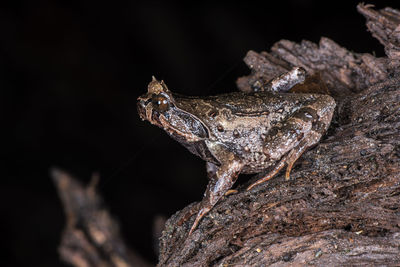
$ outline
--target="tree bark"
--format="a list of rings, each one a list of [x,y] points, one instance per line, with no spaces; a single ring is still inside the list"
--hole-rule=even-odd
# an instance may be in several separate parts
[[[319,266],[367,265],[372,266],[397,266],[400,262],[400,30],[400,11],[389,8],[375,11],[371,6],[360,4],[357,10],[366,17],[368,30],[384,45],[386,57],[377,58],[370,54],[361,54],[350,52],[329,39],[323,37],[318,45],[308,41],[298,43],[282,40],[275,44],[268,53],[249,51],[244,60],[251,70],[251,75],[237,79],[237,85],[241,91],[250,91],[295,66],[302,66],[312,76],[320,77],[326,89],[336,100],[337,106],[330,128],[320,143],[301,157],[291,172],[291,180],[286,181],[283,174],[278,175],[268,182],[246,191],[246,184],[238,188],[238,193],[224,197],[202,220],[196,230],[189,237],[188,233],[195,216],[181,223],[193,204],[176,213],[166,223],[160,242],[159,266],[301,266],[313,264]],[[60,249],[61,257],[75,266],[149,266],[131,253],[120,238],[117,225],[102,206],[93,184],[85,188],[63,172],[52,173],[65,207],[68,221]]]
[[[50,172],[64,207],[67,222],[63,234],[59,250],[62,260],[74,266],[83,267],[97,266],[106,267],[112,266],[119,267],[135,266],[140,267],[150,267],[151,265],[139,255],[127,247],[120,235],[118,223],[112,217],[104,206],[102,199],[95,189],[98,182],[98,176],[94,175],[91,182],[88,186],[84,186],[78,181],[66,173],[60,170],[55,169]]]
[[[238,193],[223,198],[201,222],[192,235],[188,237],[188,231],[193,222],[195,215],[180,226],[179,223],[191,207],[186,208],[172,216],[167,222],[160,243],[159,266],[300,266],[311,263],[319,266],[362,265],[396,265],[400,263],[400,76],[398,67],[400,61],[400,12],[390,8],[376,11],[367,5],[359,4],[358,11],[366,17],[368,30],[384,45],[387,57],[377,58],[370,54],[361,54],[350,52],[329,39],[323,37],[318,45],[305,40],[299,44],[282,39],[272,47],[270,53],[249,51],[244,60],[251,70],[250,76],[238,78],[237,84],[240,90],[249,91],[295,66],[302,66],[311,75],[318,74],[337,103],[337,109],[328,132],[318,145],[303,155],[292,171],[290,181],[285,181],[283,173],[250,191],[245,190],[246,184],[238,188]]]

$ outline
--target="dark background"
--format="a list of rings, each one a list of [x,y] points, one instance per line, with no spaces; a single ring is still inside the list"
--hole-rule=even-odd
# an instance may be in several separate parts
[[[352,51],[374,53],[379,56],[384,56],[382,46],[366,31],[365,20],[356,10],[357,1],[344,1],[280,0],[263,5],[259,2],[182,4],[124,1],[119,2],[81,1],[74,3],[51,1],[37,1],[15,2],[0,9],[0,87],[2,130],[6,135],[1,140],[1,160],[4,169],[1,173],[0,198],[2,260],[13,266],[54,266],[61,265],[56,251],[64,224],[63,210],[49,175],[49,168],[57,166],[73,174],[86,183],[94,171],[101,174],[99,189],[112,213],[120,222],[123,235],[130,246],[148,260],[155,262],[151,231],[153,220],[156,215],[171,215],[191,202],[200,200],[206,185],[204,162],[189,153],[159,129],[139,119],[136,110],[136,98],[145,92],[152,75],[164,80],[172,91],[190,95],[207,95],[236,90],[235,79],[250,72],[241,60],[248,50],[267,50],[280,39],[318,41],[321,36],[326,36]],[[378,9],[387,6],[400,8],[400,4],[395,1],[374,1]]]

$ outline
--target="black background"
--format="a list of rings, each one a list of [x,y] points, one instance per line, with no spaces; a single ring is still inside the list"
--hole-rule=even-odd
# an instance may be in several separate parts
[[[0,100],[2,124],[1,155],[2,166],[0,196],[2,260],[13,266],[54,266],[61,265],[56,251],[64,224],[63,210],[49,175],[49,168],[56,166],[70,172],[86,183],[94,171],[101,174],[99,189],[112,213],[120,222],[123,235],[128,244],[148,260],[155,262],[150,229],[155,215],[169,216],[189,203],[200,200],[206,185],[204,162],[189,153],[159,129],[139,119],[136,110],[136,98],[145,92],[152,75],[164,80],[172,91],[190,95],[207,95],[236,90],[235,79],[250,72],[241,60],[248,50],[267,51],[277,40],[286,39],[300,42],[303,38],[318,43],[320,36],[326,36],[352,51],[374,53],[379,56],[384,56],[382,46],[366,31],[365,20],[356,10],[357,1],[280,0],[271,2],[206,3],[175,4],[149,1],[138,3],[134,1],[109,2],[92,1],[65,2],[47,1],[15,2],[0,9],[0,36],[1,40],[0,69]],[[387,6],[400,7],[396,1],[374,1],[378,9]]]

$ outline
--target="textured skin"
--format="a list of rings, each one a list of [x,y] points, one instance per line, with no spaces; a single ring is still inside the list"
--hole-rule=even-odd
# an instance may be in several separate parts
[[[307,108],[310,114],[314,115],[317,122],[324,124],[323,129],[325,130],[329,124],[334,106],[333,98],[325,95],[309,94],[274,94],[267,92],[260,92],[247,94],[239,92],[212,97],[196,98],[174,97],[179,108],[193,114],[204,123],[205,127],[208,131],[208,138],[203,139],[207,146],[219,163],[224,162],[224,156],[219,154],[215,147],[222,146],[236,155],[240,156],[245,163],[242,173],[258,173],[272,165],[286,152],[299,142],[292,141],[288,144],[276,143],[285,138],[278,138],[277,133],[289,135],[285,140],[294,140],[303,132],[311,130],[313,124],[306,116],[302,116],[302,109]],[[214,161],[202,155],[196,154],[206,161]],[[262,152],[269,150],[269,157]],[[293,115],[298,117],[289,120]]]
[[[245,93],[237,92],[215,96],[203,97],[190,97],[178,95],[171,93],[163,82],[159,82],[154,77],[148,88],[148,93],[138,98],[138,110],[140,117],[162,128],[172,137],[183,145],[190,151],[209,163],[208,168],[210,181],[200,206],[198,214],[192,227],[190,233],[194,230],[201,219],[233,185],[240,173],[255,173],[266,172],[265,176],[247,188],[249,189],[273,177],[287,164],[286,178],[289,178],[290,171],[294,163],[307,148],[318,142],[330,123],[335,107],[335,101],[329,95],[279,93],[280,89],[285,92],[293,85],[304,80],[304,71],[300,68],[296,68],[291,71],[272,80],[269,87],[264,87],[258,92]]]

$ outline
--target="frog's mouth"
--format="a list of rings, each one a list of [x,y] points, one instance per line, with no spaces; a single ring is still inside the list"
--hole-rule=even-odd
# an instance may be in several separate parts
[[[152,115],[151,98],[141,97],[139,97],[138,100],[137,107],[138,113],[141,119],[143,120],[147,120],[152,123],[153,123]]]
[[[139,97],[137,107],[139,115],[142,120],[147,120],[151,123],[165,130],[171,135],[175,136],[179,136],[185,139],[190,142],[199,141],[209,137],[209,130],[200,119],[191,114],[184,111],[180,109],[175,106],[172,106],[167,110],[163,112],[160,112],[154,109],[150,98],[143,97]]]
[[[138,98],[137,108],[139,115],[142,120],[146,120],[150,122],[150,123],[159,127],[164,128],[164,127],[159,117],[164,115],[153,108],[152,101],[151,97],[149,97],[143,96]]]

